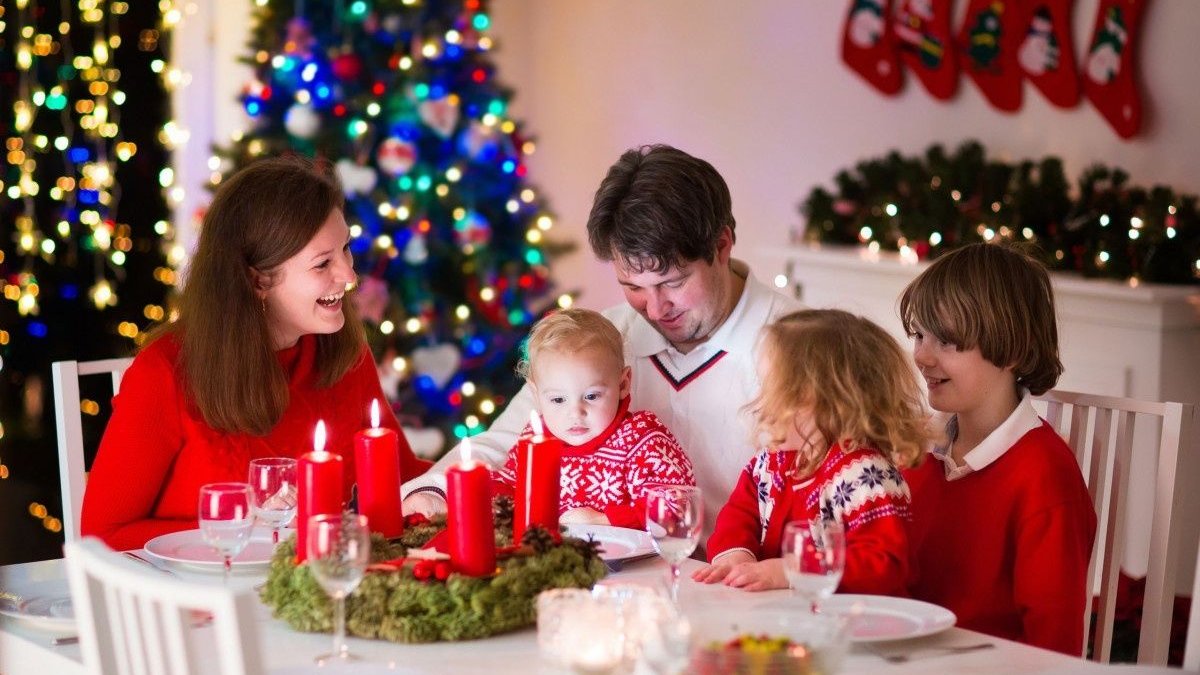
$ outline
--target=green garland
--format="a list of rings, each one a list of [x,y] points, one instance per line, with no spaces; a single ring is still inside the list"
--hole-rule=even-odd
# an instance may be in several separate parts
[[[588,588],[606,575],[606,567],[597,552],[597,544],[566,537],[557,543],[538,527],[527,532],[521,547],[511,547],[511,533],[498,524],[496,538],[500,553],[496,575],[479,578],[450,573],[443,583],[436,578],[417,579],[411,562],[395,570],[370,569],[356,591],[347,599],[347,632],[355,636],[409,643],[476,639],[526,627],[535,623],[535,598],[542,590],[571,587]],[[278,545],[260,598],[273,609],[273,615],[301,632],[332,632],[332,603],[305,565],[294,565],[295,537]],[[444,527],[444,517],[427,524],[408,528],[398,542],[389,542],[376,533],[372,535],[371,564],[399,559],[411,548],[420,548]]]
[[[907,247],[921,258],[933,258],[958,246],[981,241],[1009,241],[1035,244],[1050,269],[1081,272],[1085,276],[1179,284],[1200,284],[1200,216],[1195,195],[1180,194],[1162,185],[1148,189],[1130,185],[1125,171],[1097,165],[1084,171],[1073,194],[1058,157],[1012,163],[989,159],[980,143],[969,140],[951,154],[934,144],[921,156],[903,156],[897,152],[862,162],[836,175],[834,192],[816,187],[799,207],[807,222],[803,237],[810,241],[874,246],[893,251]]]

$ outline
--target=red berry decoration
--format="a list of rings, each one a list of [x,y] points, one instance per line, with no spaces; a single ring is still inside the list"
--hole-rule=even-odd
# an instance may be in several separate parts
[[[421,581],[428,581],[434,574],[434,566],[432,562],[433,561],[423,560],[416,563],[413,568],[413,575],[416,580]]]
[[[452,571],[452,567],[450,563],[446,561],[439,561],[434,566],[434,577],[439,581],[446,581],[451,573]]]
[[[428,524],[430,521],[427,516],[421,513],[412,513],[405,516],[404,523],[406,527],[415,527]]]

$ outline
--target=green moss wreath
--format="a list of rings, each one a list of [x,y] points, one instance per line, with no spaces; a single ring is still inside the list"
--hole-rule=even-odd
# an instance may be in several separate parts
[[[595,543],[567,537],[559,539],[536,527],[527,531],[520,546],[511,546],[511,502],[496,500],[497,574],[478,578],[451,573],[447,563],[424,560],[402,559],[410,549],[420,548],[445,527],[444,517],[422,523],[413,521],[399,540],[391,543],[378,534],[372,534],[371,566],[357,590],[347,600],[347,632],[355,636],[409,643],[476,639],[522,628],[535,623],[535,598],[541,591],[553,588],[590,587],[607,573]],[[298,630],[308,632],[332,632],[332,603],[305,566],[294,565],[295,536],[276,547],[268,578],[259,595],[273,609],[273,615]]]

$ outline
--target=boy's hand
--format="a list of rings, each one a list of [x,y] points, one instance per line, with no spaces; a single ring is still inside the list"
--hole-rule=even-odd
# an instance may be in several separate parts
[[[778,589],[787,589],[789,585],[784,571],[782,558],[775,558],[757,562],[737,564],[725,577],[725,585],[749,591],[760,591]]]
[[[751,554],[745,551],[735,551],[721,557],[718,561],[713,564],[695,571],[691,576],[694,581],[705,583],[714,583],[725,579],[734,567],[741,564],[754,563],[755,559]]]
[[[610,524],[609,519],[602,513],[589,507],[577,507],[564,512],[559,519],[559,523],[570,524],[593,524],[606,525]]]

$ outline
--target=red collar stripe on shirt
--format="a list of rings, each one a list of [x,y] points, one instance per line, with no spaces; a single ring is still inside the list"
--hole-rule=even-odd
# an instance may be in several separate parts
[[[679,379],[675,378],[662,363],[657,355],[651,355],[651,360],[660,374],[671,384],[676,391],[680,390],[688,384],[696,379],[728,353],[724,350],[720,350],[709,359],[690,373]]]

